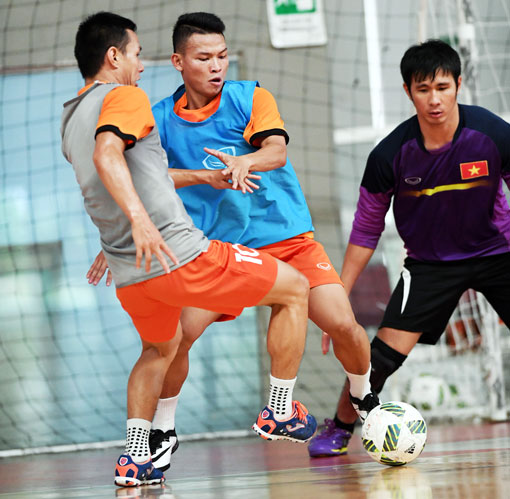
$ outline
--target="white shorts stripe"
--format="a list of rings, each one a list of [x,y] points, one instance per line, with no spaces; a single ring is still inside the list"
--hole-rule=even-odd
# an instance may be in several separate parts
[[[402,271],[403,287],[403,294],[401,308],[401,314],[402,314],[405,308],[409,296],[411,281],[411,275],[408,269],[404,267]]]

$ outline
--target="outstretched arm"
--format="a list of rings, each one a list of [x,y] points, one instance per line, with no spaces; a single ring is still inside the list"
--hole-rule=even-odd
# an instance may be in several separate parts
[[[347,246],[341,273],[341,278],[348,296],[349,295],[357,279],[368,263],[374,252],[374,249],[360,246],[350,243]]]
[[[205,169],[199,170],[193,170],[169,168],[168,173],[172,179],[176,189],[193,185],[206,184],[216,189],[233,189],[232,183],[230,177],[223,174],[221,170],[209,170]],[[247,187],[248,192],[253,192],[251,189],[257,189],[260,187],[251,181],[261,179],[260,175],[252,174],[250,173],[247,177],[246,183],[250,189],[249,190]]]
[[[145,268],[146,272],[150,271],[152,256],[154,254],[166,272],[169,273],[169,265],[163,254],[167,255],[177,265],[178,260],[161,236],[160,232],[155,226],[146,211],[134,187],[128,167],[124,157],[125,144],[123,140],[114,133],[109,131],[105,131],[97,135],[93,159],[99,176],[104,185],[131,223],[132,236],[136,247],[136,267],[140,268],[142,258],[145,257]]]

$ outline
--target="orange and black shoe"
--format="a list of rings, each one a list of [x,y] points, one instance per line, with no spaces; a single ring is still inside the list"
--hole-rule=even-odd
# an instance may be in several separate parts
[[[121,487],[133,487],[141,485],[150,485],[163,483],[165,480],[163,473],[154,467],[150,459],[143,463],[135,463],[129,454],[124,454],[119,457],[116,465],[114,483]]]
[[[293,410],[293,414],[288,420],[280,421],[276,420],[272,410],[266,406],[260,413],[256,423],[251,428],[263,438],[269,440],[287,440],[295,442],[304,443],[308,442],[315,434],[317,427],[317,423],[314,417],[308,413],[307,408],[298,401],[292,401]]]

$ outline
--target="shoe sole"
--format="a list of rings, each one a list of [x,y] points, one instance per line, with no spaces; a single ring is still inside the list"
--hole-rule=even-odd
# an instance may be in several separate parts
[[[320,453],[314,453],[309,451],[309,456],[313,458],[318,457],[332,457],[341,455],[345,455],[349,452],[347,447],[343,447],[339,449],[332,449],[332,450]]]
[[[161,484],[166,480],[164,478],[158,479],[148,480],[142,481],[138,479],[131,477],[123,477],[117,476],[114,480],[114,484],[120,487],[135,487],[143,485],[148,485]]]
[[[256,423],[251,427],[259,436],[267,440],[286,440],[297,443],[306,443],[314,437],[315,433],[305,440],[293,438],[289,436],[270,434],[262,430],[258,427]]]

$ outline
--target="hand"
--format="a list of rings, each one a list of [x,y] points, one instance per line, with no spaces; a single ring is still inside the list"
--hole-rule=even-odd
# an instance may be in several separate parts
[[[245,156],[235,156],[224,153],[220,151],[204,147],[204,151],[220,160],[220,161],[226,165],[225,169],[221,170],[222,175],[231,179],[232,181],[232,189],[236,190],[238,188],[244,193],[248,192],[253,194],[253,189],[257,189],[260,187],[251,181],[251,179],[260,179],[260,176],[250,173],[250,164]]]
[[[106,286],[110,286],[112,282],[112,275],[107,263],[104,255],[101,250],[96,257],[94,261],[86,275],[89,284],[93,284],[95,286],[99,283],[105,272],[107,268],[108,270],[106,281]]]
[[[329,335],[327,333],[323,332],[322,333],[322,351],[323,355],[326,355],[329,351],[330,343],[331,339]]]
[[[149,217],[146,215],[139,218],[134,218],[131,225],[132,229],[132,235],[136,249],[136,268],[140,268],[142,259],[145,256],[145,271],[149,273],[151,266],[153,253],[162,266],[166,273],[171,272],[167,261],[163,254],[165,254],[176,264],[180,263],[177,258],[163,239],[159,231]]]
[[[223,174],[223,170],[207,170],[207,184],[216,189],[233,189],[233,185],[231,181],[230,182],[230,177],[228,177]]]

